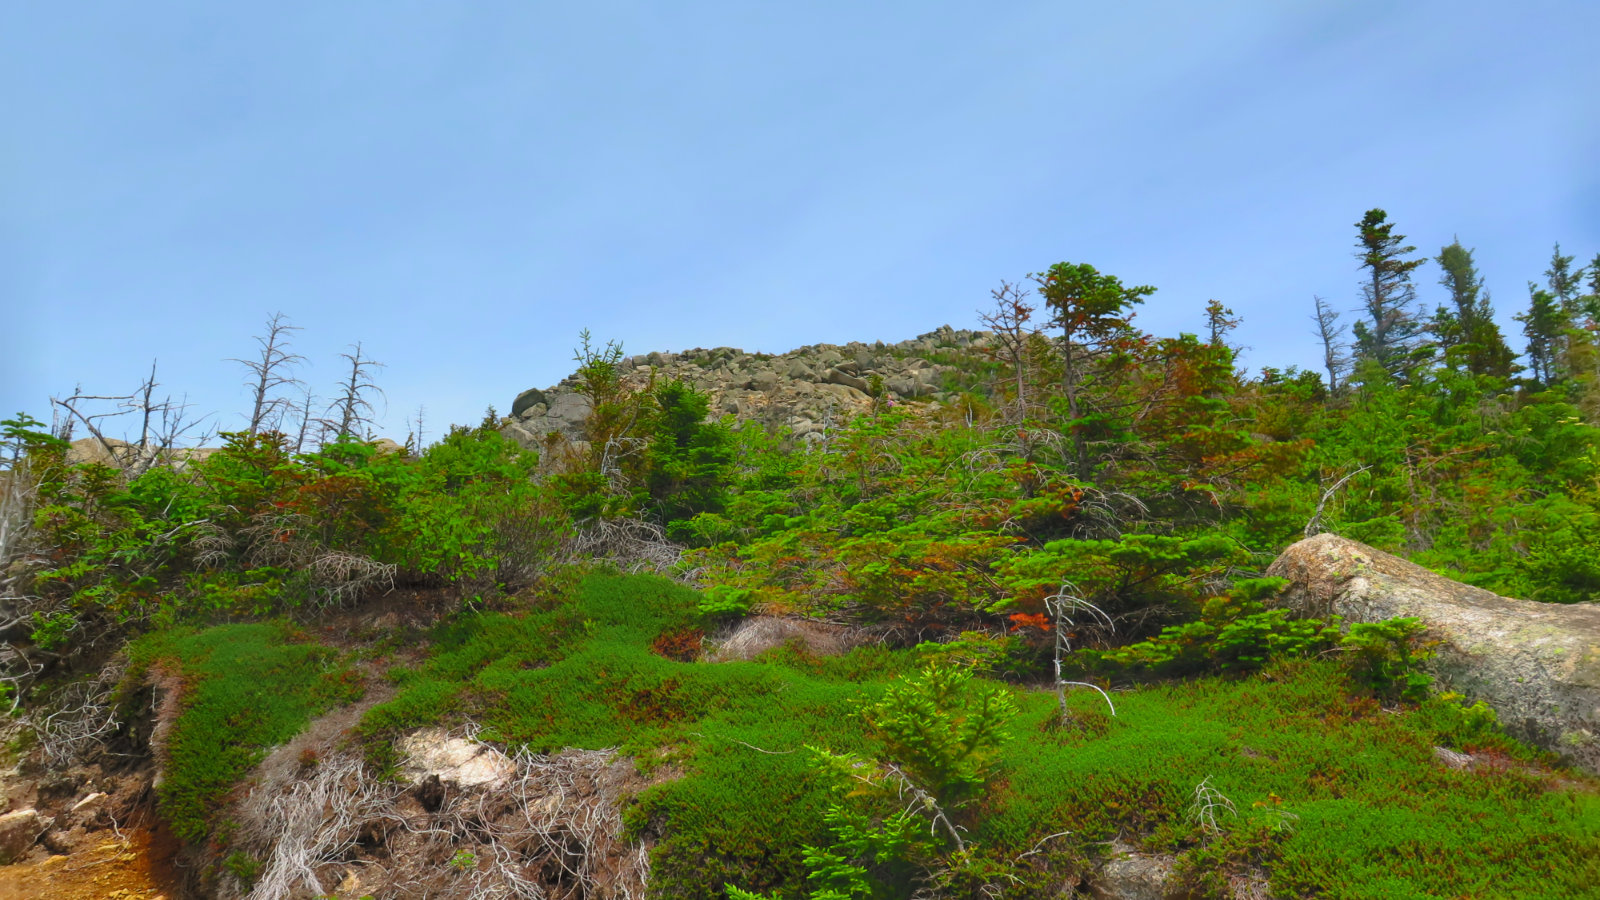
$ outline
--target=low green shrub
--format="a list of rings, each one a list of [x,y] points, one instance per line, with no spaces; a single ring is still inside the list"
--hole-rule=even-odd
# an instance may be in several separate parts
[[[160,808],[177,835],[192,842],[208,835],[224,797],[272,746],[295,736],[312,717],[335,705],[357,699],[364,690],[359,675],[343,662],[336,651],[311,642],[305,635],[280,624],[242,624],[204,629],[181,628],[149,634],[130,646],[131,662],[124,688],[137,684],[151,669],[165,669],[175,674],[182,685],[181,709],[168,735],[165,776],[159,789]]]

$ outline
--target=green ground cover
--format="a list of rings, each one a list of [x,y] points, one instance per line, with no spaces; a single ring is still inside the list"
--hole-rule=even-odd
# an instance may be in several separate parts
[[[334,650],[311,642],[305,635],[286,625],[262,623],[227,625],[204,629],[179,628],[147,635],[130,645],[131,662],[127,684],[135,684],[154,666],[177,674],[182,684],[181,709],[167,738],[168,765],[159,790],[161,809],[176,834],[188,841],[200,840],[210,834],[225,797],[263,757],[269,748],[298,734],[311,718],[334,706],[357,699],[362,692],[361,679]]]
[[[1117,694],[1114,719],[1092,692],[1068,696],[1077,724],[1058,728],[1054,693],[1008,685],[1019,711],[1009,729],[995,777],[961,818],[977,858],[993,871],[1009,868],[1043,895],[1119,834],[1161,852],[1192,850],[1191,883],[1204,895],[1220,874],[1264,864],[1281,896],[1398,897],[1600,897],[1600,801],[1593,780],[1549,774],[1543,759],[1446,697],[1401,710],[1385,709],[1332,661],[1284,661],[1259,674],[1156,685]],[[539,749],[619,747],[648,766],[673,765],[684,774],[644,792],[629,814],[633,829],[656,839],[654,888],[664,897],[715,897],[726,883],[798,897],[807,891],[805,849],[836,841],[826,822],[830,807],[847,804],[806,746],[886,760],[885,744],[862,716],[896,679],[916,672],[927,653],[866,648],[833,659],[816,659],[791,647],[751,662],[687,663],[662,656],[672,637],[699,626],[699,594],[655,577],[598,575],[585,579],[566,602],[525,616],[473,613],[440,630],[434,656],[419,669],[396,673],[401,693],[369,713],[363,729],[378,744],[408,727],[471,720],[485,738]],[[1191,816],[1194,788],[1204,780],[1236,808],[1209,832]],[[1458,771],[1434,760],[1435,745],[1480,753],[1500,764]],[[1064,830],[1043,853],[1016,861],[1043,838]],[[898,896],[891,877],[872,896]]]

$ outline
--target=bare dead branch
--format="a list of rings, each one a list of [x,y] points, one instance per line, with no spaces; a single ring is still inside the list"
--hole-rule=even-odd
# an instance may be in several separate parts
[[[294,366],[305,361],[304,357],[289,351],[291,333],[302,329],[289,323],[283,313],[277,312],[266,323],[266,334],[254,336],[260,347],[260,357],[248,360],[235,358],[228,360],[245,366],[252,376],[244,385],[251,390],[252,407],[246,432],[253,436],[271,424],[272,431],[278,429],[284,412],[293,406],[293,402],[285,398],[271,396],[279,388],[301,385],[300,379],[291,372]]]
[[[379,587],[392,591],[397,565],[381,563],[364,556],[342,552],[327,552],[314,559],[309,566],[314,586],[320,595],[333,604],[340,604],[356,598],[369,589]]]
[[[669,541],[660,526],[640,519],[600,519],[591,522],[577,532],[572,542],[573,550],[579,556],[607,561],[629,573],[650,572],[672,575],[682,558],[683,548]],[[691,574],[679,573],[680,580],[690,580]]]
[[[1341,487],[1353,477],[1372,468],[1370,464],[1349,473],[1338,480],[1330,487],[1324,491],[1314,511],[1303,532],[1305,537],[1311,537],[1321,532],[1321,522],[1325,506]]]
[[[240,805],[238,843],[266,862],[249,896],[253,900],[275,900],[324,892],[327,866],[349,862],[363,833],[395,833],[387,840],[408,859],[460,859],[448,874],[394,861],[380,877],[387,883],[374,886],[380,896],[438,896],[441,873],[449,879],[448,895],[476,900],[573,898],[582,897],[643,900],[650,875],[648,845],[623,842],[622,809],[635,783],[633,762],[611,750],[568,750],[550,757],[522,750],[506,755],[485,746],[508,764],[505,778],[474,786],[454,785],[434,813],[423,813],[402,803],[409,787],[375,777],[353,753],[322,758],[287,787],[258,787]],[[465,739],[476,741],[470,728]]]
[[[385,367],[384,363],[363,357],[362,343],[358,343],[352,346],[352,352],[340,354],[349,364],[349,376],[340,383],[340,394],[330,406],[322,422],[325,429],[336,439],[364,436],[362,432],[371,427],[375,410],[370,398],[374,393],[383,397],[383,392],[373,380],[373,369]]]
[[[1073,682],[1062,680],[1062,660],[1071,650],[1067,634],[1067,628],[1076,624],[1074,616],[1087,615],[1091,621],[1098,623],[1108,631],[1114,631],[1114,623],[1110,616],[1097,606],[1080,595],[1081,591],[1070,582],[1064,580],[1057,592],[1045,599],[1046,610],[1055,618],[1055,641],[1053,661],[1055,684],[1057,690],[1060,719],[1064,724],[1070,716],[1065,699],[1065,687],[1070,685],[1090,687],[1100,692],[1115,717],[1115,708],[1106,692],[1097,686],[1083,682]]]
[[[53,692],[46,699],[42,707],[52,710],[37,726],[40,743],[46,758],[54,768],[62,769],[84,760],[93,749],[105,749],[107,739],[115,734],[121,726],[113,701],[114,692],[125,671],[125,660],[118,659],[91,679],[72,682]]]

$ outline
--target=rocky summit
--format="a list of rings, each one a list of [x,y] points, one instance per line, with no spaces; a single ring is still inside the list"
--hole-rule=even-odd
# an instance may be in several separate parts
[[[726,347],[627,356],[619,364],[625,384],[635,387],[666,380],[680,380],[711,396],[712,416],[731,415],[742,421],[756,421],[789,429],[798,439],[820,441],[831,425],[880,401],[947,403],[953,399],[952,382],[960,370],[953,355],[984,347],[993,339],[989,332],[953,329],[947,325],[908,341],[809,345],[776,356]],[[537,447],[552,433],[580,441],[591,404],[579,390],[576,376],[570,376],[551,388],[530,388],[516,396],[501,431],[526,446]]]

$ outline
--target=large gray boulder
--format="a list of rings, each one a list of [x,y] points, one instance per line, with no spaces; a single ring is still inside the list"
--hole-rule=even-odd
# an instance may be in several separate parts
[[[534,406],[548,403],[545,392],[537,388],[531,388],[522,392],[515,398],[510,413],[513,418],[519,418],[529,409]]]
[[[1440,576],[1421,567],[1355,541],[1325,533],[1293,544],[1268,569],[1266,574],[1291,580],[1279,601],[1301,614],[1319,617],[1338,615],[1352,622],[1373,622],[1398,617],[1417,617],[1427,626],[1429,637],[1439,642],[1431,666],[1440,686],[1489,703],[1511,734],[1550,750],[1578,767],[1600,774],[1600,604],[1552,604],[1508,598]]]

